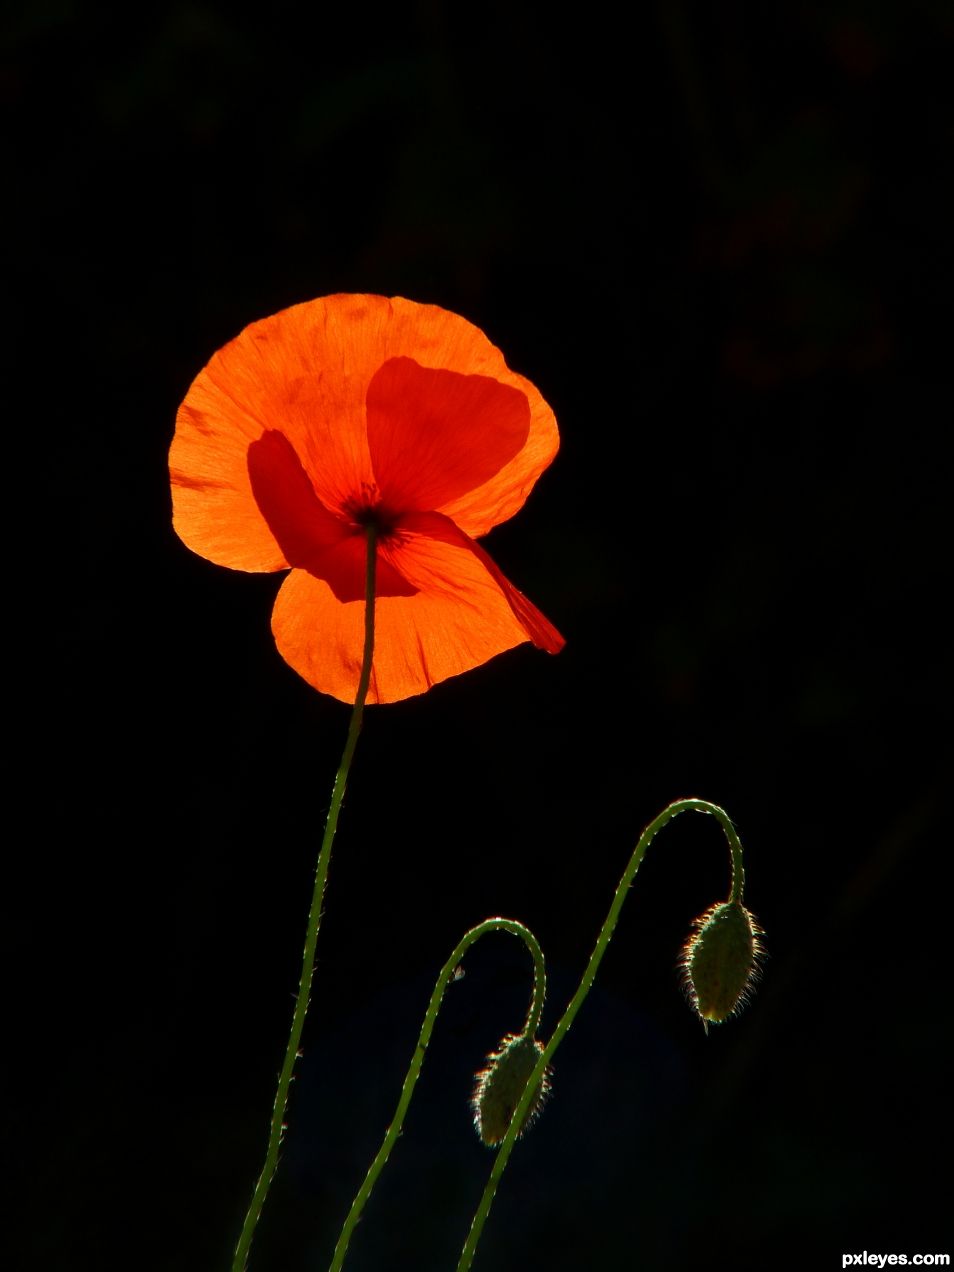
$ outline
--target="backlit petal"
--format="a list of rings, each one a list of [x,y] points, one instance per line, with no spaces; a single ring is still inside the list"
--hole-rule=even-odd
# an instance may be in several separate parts
[[[254,422],[244,420],[238,408],[227,418],[201,375],[177,413],[176,431],[169,455],[174,527],[181,539],[196,553],[223,566],[249,571],[271,571],[283,569],[289,564],[252,494],[247,459],[249,445],[263,432]],[[222,428],[224,420],[234,427]]]
[[[259,510],[289,565],[308,569],[330,548],[354,534],[354,527],[330,512],[319,500],[295,450],[284,434],[274,430],[267,430],[247,449],[247,463],[252,493]]]
[[[369,448],[377,486],[385,506],[402,511],[427,511],[439,508],[484,485],[521,451],[529,436],[530,408],[525,393],[490,377],[422,367],[410,357],[387,360],[373,376],[367,393],[367,423]]]
[[[269,430],[248,447],[248,465],[252,491],[259,509],[289,565],[302,568],[327,581],[340,601],[361,600],[365,596],[366,542],[364,532],[347,521],[330,513],[319,500],[291,444],[283,434]],[[388,561],[379,555],[376,568],[376,591],[378,595],[411,595],[416,589],[402,578]]]
[[[175,529],[192,549],[221,564],[248,570],[277,570],[288,563],[252,492],[247,459],[248,448],[268,429],[283,434],[296,452],[320,502],[332,513],[343,512],[359,492],[372,487],[374,479],[368,447],[366,398],[373,377],[390,358],[410,358],[422,367],[488,377],[525,395],[531,415],[525,444],[493,474],[475,473],[481,484],[460,494],[452,489],[440,508],[468,534],[476,537],[515,513],[558,448],[555,417],[534,386],[507,368],[501,353],[476,326],[439,307],[369,295],[336,295],[298,305],[251,325],[216,354],[192,384],[177,416],[176,433],[170,453]]]
[[[532,639],[554,652],[564,643],[550,623],[504,578],[483,551],[465,541],[452,543],[417,531],[409,523],[394,540],[383,543],[381,551],[418,590],[413,596],[380,597],[375,606],[375,652],[368,702],[393,702],[424,692],[434,684],[478,666],[497,654]],[[359,602],[341,605],[325,582],[297,569],[285,580],[276,601],[271,624],[279,650],[288,663],[314,687],[345,702],[353,702],[359,677],[364,635],[364,606]],[[438,518],[424,523],[433,532],[446,519]]]
[[[395,548],[385,545],[384,549],[404,577],[424,591],[442,586],[441,579],[443,572],[454,562],[461,564],[461,556],[448,557],[440,549],[446,547],[472,555],[504,598],[529,639],[538,647],[552,653],[560,652],[565,643],[564,638],[527,597],[509,582],[486,551],[466,535],[446,516],[436,513],[412,513],[401,518]]]
[[[389,303],[377,297],[332,297],[288,309],[245,328],[238,337],[218,351],[193,383],[179,411],[170,457],[175,529],[190,547],[218,563],[251,570],[279,569],[288,564],[259,510],[251,488],[247,459],[248,447],[270,429],[284,435],[298,456],[323,506],[333,512],[340,511],[354,493],[374,481],[367,449],[365,396],[370,377],[380,364],[381,318]]]

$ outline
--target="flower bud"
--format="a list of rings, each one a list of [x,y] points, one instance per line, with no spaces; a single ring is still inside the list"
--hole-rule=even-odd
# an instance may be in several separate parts
[[[716,904],[693,922],[693,930],[682,952],[681,962],[685,987],[692,1005],[705,1025],[722,1022],[745,1006],[757,973],[757,961],[764,951],[758,939],[762,931],[751,913],[736,900]]]
[[[504,1138],[510,1126],[514,1111],[544,1048],[542,1043],[526,1034],[505,1036],[497,1051],[487,1057],[488,1065],[476,1075],[474,1092],[471,1101],[476,1131],[486,1146],[496,1145]],[[524,1115],[520,1135],[534,1121],[550,1091],[550,1071],[546,1068]]]

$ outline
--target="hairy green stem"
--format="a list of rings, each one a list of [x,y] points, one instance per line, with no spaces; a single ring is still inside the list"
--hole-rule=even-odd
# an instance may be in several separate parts
[[[524,1121],[524,1117],[546,1068],[572,1024],[592,985],[617,923],[627,894],[647,849],[657,833],[674,817],[686,811],[697,811],[714,815],[719,821],[729,843],[732,865],[732,881],[729,900],[741,903],[744,881],[741,843],[733,825],[723,809],[705,800],[689,798],[675,801],[666,808],[644,829],[623,875],[579,986],[537,1062],[512,1116],[511,1123],[498,1151],[459,1260],[456,1272],[468,1272],[498,1185]]]
[[[290,1088],[310,998],[318,933],[331,852],[351,764],[361,726],[373,663],[376,547],[376,529],[368,524],[365,589],[365,613],[363,659],[344,749],[334,782],[331,801],[318,857],[303,954],[301,975],[291,1028],[275,1096],[265,1163],[258,1178],[233,1258],[232,1272],[245,1272],[249,1250],[266,1197],[277,1167]]]
[[[523,1032],[534,1037],[542,1013],[546,983],[543,952],[531,931],[517,921],[497,917],[486,920],[466,933],[446,961],[437,979],[403,1086],[395,1114],[379,1150],[351,1207],[338,1240],[329,1272],[339,1272],[343,1264],[351,1237],[376,1182],[400,1133],[423,1063],[426,1051],[446,987],[454,975],[463,956],[473,943],[488,932],[505,931],[522,938],[533,957],[534,975],[531,1000]]]

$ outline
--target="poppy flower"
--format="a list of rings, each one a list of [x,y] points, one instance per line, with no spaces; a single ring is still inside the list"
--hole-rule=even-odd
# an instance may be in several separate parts
[[[403,700],[527,640],[553,654],[565,643],[554,627],[505,577],[476,540],[517,512],[559,447],[555,416],[534,385],[508,368],[499,350],[473,324],[439,307],[370,295],[336,295],[300,304],[251,325],[216,354],[192,384],[178,412],[170,458],[174,529],[191,549],[215,563],[246,571],[291,571],[277,595],[271,626],[281,655],[311,685],[348,703],[354,700],[362,663],[367,524],[377,527],[375,649],[367,702]]]

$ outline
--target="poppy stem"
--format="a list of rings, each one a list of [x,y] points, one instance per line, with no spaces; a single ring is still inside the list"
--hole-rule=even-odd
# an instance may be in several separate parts
[[[375,525],[369,524],[366,529],[367,538],[364,641],[362,665],[344,749],[334,782],[330,805],[317,862],[313,892],[303,953],[302,970],[289,1038],[276,1090],[265,1162],[256,1184],[232,1262],[232,1272],[245,1272],[249,1250],[266,1197],[277,1167],[290,1088],[310,998],[318,933],[331,852],[351,764],[361,726],[373,663],[376,560],[377,539]]]
[[[329,1272],[339,1272],[343,1264],[351,1237],[378,1178],[400,1133],[423,1063],[426,1051],[446,987],[454,976],[465,953],[479,938],[492,931],[505,931],[522,938],[533,958],[534,976],[530,1006],[522,1033],[533,1037],[539,1024],[545,996],[546,981],[544,956],[539,944],[531,931],[516,920],[494,917],[486,920],[466,933],[450,955],[440,972],[425,1015],[418,1041],[407,1072],[396,1111],[379,1150],[351,1207],[338,1240]]]
[[[721,825],[729,845],[732,865],[732,880],[729,900],[741,903],[744,880],[741,842],[729,817],[719,806],[701,799],[689,798],[675,801],[665,808],[643,831],[622,877],[580,984],[537,1062],[512,1115],[510,1124],[496,1157],[457,1266],[457,1272],[468,1272],[499,1182],[524,1123],[524,1118],[549,1063],[572,1024],[595,979],[597,971],[614,931],[631,884],[650,844],[660,830],[677,815],[687,811],[698,811],[715,816]]]

